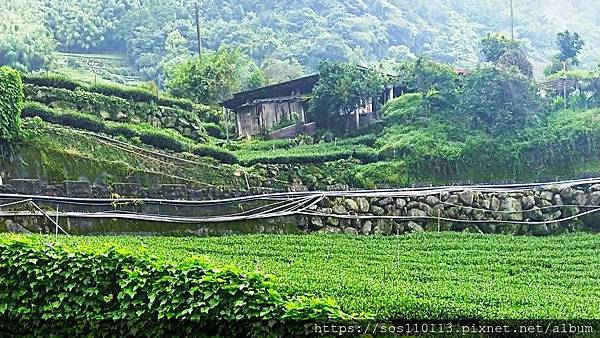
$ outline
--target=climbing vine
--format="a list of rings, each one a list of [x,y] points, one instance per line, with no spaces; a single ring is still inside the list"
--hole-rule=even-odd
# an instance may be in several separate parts
[[[0,151],[3,156],[13,153],[16,144],[22,136],[21,122],[20,115],[23,108],[24,102],[23,84],[19,72],[9,67],[0,67]]]

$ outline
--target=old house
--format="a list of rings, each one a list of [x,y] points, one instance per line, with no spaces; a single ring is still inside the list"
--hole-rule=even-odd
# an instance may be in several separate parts
[[[315,74],[281,83],[235,94],[233,98],[222,103],[224,107],[231,110],[235,113],[238,137],[248,137],[258,135],[266,135],[271,138],[282,138],[293,137],[303,133],[311,134],[315,129],[315,123],[308,118],[307,113],[313,90],[319,80],[319,75]],[[369,124],[377,113],[378,107],[400,94],[399,89],[389,87],[377,98],[365,98],[365,106],[358,108],[349,123],[350,127]]]

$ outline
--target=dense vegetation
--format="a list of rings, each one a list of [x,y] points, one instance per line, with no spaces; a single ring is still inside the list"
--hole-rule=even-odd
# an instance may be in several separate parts
[[[3,1],[0,5],[0,66],[4,65],[8,65],[23,71],[40,69],[48,67],[52,59],[56,44],[48,27],[45,26],[44,8],[42,2],[35,0],[24,0],[20,1]]]
[[[201,11],[202,41],[205,48],[215,50],[222,46],[239,47],[267,71],[271,81],[283,80],[289,75],[316,69],[321,59],[345,60],[364,63],[374,63],[383,59],[396,61],[425,53],[440,61],[465,66],[474,65],[480,58],[477,38],[491,32],[510,30],[509,4],[502,0],[485,1],[441,0],[432,5],[429,1],[387,0],[365,1],[279,1],[275,4],[267,1],[221,1],[211,0],[202,2]],[[4,43],[0,49],[0,54],[11,55],[7,63],[35,69],[45,66],[55,43],[61,51],[126,52],[141,72],[151,79],[157,79],[165,63],[171,61],[174,51],[193,53],[197,50],[194,22],[193,2],[172,0],[166,1],[113,0],[109,1],[48,0],[43,2],[27,0],[3,4],[3,27],[11,27],[0,41],[20,41],[9,47]],[[600,14],[593,0],[574,0],[558,3],[530,1],[515,1],[516,34],[539,71],[553,59],[554,32],[567,30],[576,31],[589,39],[580,59],[587,66],[597,64],[600,32],[594,20]],[[10,53],[16,48],[20,53]]]
[[[23,108],[24,102],[23,86],[20,74],[16,71],[8,67],[0,67],[0,154],[4,155],[11,154],[14,150],[16,144],[22,136],[21,123],[21,112]]]
[[[256,269],[275,274],[280,282],[280,291],[289,295],[313,294],[336,299],[345,312],[369,312],[379,319],[399,318],[406,319],[526,319],[600,319],[598,307],[588,306],[596,301],[600,288],[597,282],[600,272],[595,268],[600,262],[600,237],[588,234],[567,235],[543,238],[446,233],[441,235],[429,233],[398,237],[294,236],[240,236],[217,238],[205,238],[61,237],[57,241],[76,246],[103,248],[114,242],[131,250],[145,244],[154,255],[177,263],[191,256],[203,255],[220,264],[231,264],[252,270]]]
[[[106,184],[135,180],[145,186],[155,186],[159,184],[186,184],[197,187],[218,187],[240,190],[247,186],[246,178],[233,175],[239,168],[222,164],[217,166],[218,162],[205,158],[199,158],[191,154],[175,154],[153,149],[139,140],[120,137],[110,138],[81,133],[73,129],[46,123],[34,119],[26,121],[27,135],[19,152],[20,158],[16,163],[6,163],[7,167],[29,177],[41,175],[51,183],[60,183],[66,180],[79,180],[84,177],[91,181]],[[248,174],[249,183],[252,187],[265,185],[266,178],[255,174]],[[23,165],[19,167],[19,163],[31,163],[35,165]]]
[[[3,331],[15,334],[37,336],[46,332],[63,335],[84,335],[101,331],[105,334],[130,335],[140,331],[147,336],[191,335],[200,332],[206,335],[261,337],[267,333],[271,336],[300,336],[312,333],[301,321],[307,320],[322,321],[351,318],[340,311],[335,302],[305,297],[292,298],[278,293],[273,276],[257,272],[245,273],[233,267],[216,265],[199,258],[167,263],[150,256],[148,250],[140,251],[137,247],[100,249],[94,247],[55,245],[18,237],[2,237],[0,241],[0,313]],[[65,320],[72,321],[76,325],[64,325]]]

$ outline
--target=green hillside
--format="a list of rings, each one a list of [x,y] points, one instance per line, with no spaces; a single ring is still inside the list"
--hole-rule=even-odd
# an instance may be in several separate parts
[[[480,59],[478,42],[481,37],[490,32],[510,32],[509,0],[440,0],[433,2],[424,0],[324,1],[234,1],[210,0],[202,2],[200,8],[203,46],[213,50],[223,46],[240,47],[269,73],[270,78],[281,80],[277,73],[283,68],[294,74],[315,70],[321,59],[344,60],[363,63],[376,63],[382,60],[397,60],[427,54],[436,60],[472,68]],[[126,53],[146,79],[157,79],[165,64],[171,62],[173,50],[179,56],[197,51],[193,2],[121,0],[105,1],[48,0],[43,2],[24,0],[2,3],[3,27],[0,34],[0,63],[17,64],[34,69],[47,62],[48,51],[54,48],[67,52],[115,52]],[[579,32],[588,42],[580,58],[585,66],[597,65],[600,41],[599,8],[594,0],[544,1],[515,1],[516,38],[520,40],[539,72],[549,62],[554,53],[555,32],[567,30]],[[34,46],[26,47],[24,55],[19,56],[10,52],[34,42]]]

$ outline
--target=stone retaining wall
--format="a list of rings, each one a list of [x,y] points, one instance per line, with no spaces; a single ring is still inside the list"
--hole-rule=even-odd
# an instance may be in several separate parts
[[[42,103],[50,107],[64,109],[80,111],[91,114],[109,121],[137,124],[142,123],[147,123],[155,127],[174,129],[187,136],[199,141],[203,140],[200,116],[205,111],[188,111],[177,108],[159,106],[153,103],[129,101],[122,98],[78,90],[74,91],[58,88],[43,87],[29,84],[25,84],[24,90],[28,100]]]
[[[229,188],[217,187],[209,187],[205,189],[199,189],[191,188],[186,185],[178,184],[163,184],[151,187],[145,187],[137,183],[114,183],[109,186],[92,184],[87,181],[65,181],[61,184],[46,184],[42,181],[38,179],[13,179],[4,185],[0,185],[0,193],[31,195],[54,196],[66,197],[99,198],[105,199],[113,197],[124,198],[150,198],[176,200],[210,200],[230,198],[263,194],[267,192],[284,192],[284,190],[269,189],[267,190],[256,188],[248,190],[234,190]]]
[[[370,197],[346,197],[334,192],[324,193],[328,196],[299,215],[279,218],[252,220],[253,227],[245,227],[242,221],[237,224],[197,224],[183,227],[171,224],[128,221],[121,227],[107,220],[83,218],[65,221],[71,232],[79,234],[118,233],[144,233],[159,234],[161,229],[170,234],[218,234],[218,229],[235,233],[279,233],[303,232],[342,233],[361,235],[391,235],[430,231],[457,231],[477,233],[544,236],[552,234],[585,230],[600,230],[600,215],[594,211],[600,204],[600,183],[572,186],[547,186],[524,191],[502,192],[485,192],[473,190],[439,191],[409,191],[392,196]],[[155,198],[177,200],[213,200],[261,194],[265,191],[236,191],[214,188],[199,190],[190,189],[184,185],[172,185],[166,184],[151,188],[144,188],[138,184],[126,183],[116,183],[109,187],[91,185],[87,182],[67,181],[60,185],[44,185],[38,180],[11,180],[9,185],[0,185],[0,192],[33,195],[102,198],[118,197],[131,198]],[[184,207],[149,203],[135,204],[119,207],[123,211],[187,217],[198,217],[224,215],[255,209],[260,206],[268,206],[268,200],[236,201],[214,205]],[[15,224],[19,224],[29,231],[36,232],[35,219],[31,218],[22,224],[12,219],[5,225],[9,232]],[[102,212],[107,207],[86,206],[83,212]],[[44,207],[52,209],[56,206],[49,201]],[[66,206],[62,206],[61,211],[75,211]],[[259,224],[270,224],[264,232]]]
[[[571,187],[549,186],[523,192],[491,192],[461,191],[419,196],[367,198],[363,197],[343,198],[325,198],[310,211],[319,215],[298,217],[298,226],[306,232],[344,233],[369,235],[380,234],[386,235],[430,231],[463,231],[477,233],[490,233],[524,235],[547,235],[556,233],[598,228],[600,224],[600,215],[594,213],[560,222],[555,221],[571,217],[586,211],[594,210],[593,206],[600,206],[600,184]],[[355,216],[363,216],[368,218],[358,219],[347,219]],[[489,222],[475,223],[469,221],[485,221]]]

